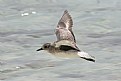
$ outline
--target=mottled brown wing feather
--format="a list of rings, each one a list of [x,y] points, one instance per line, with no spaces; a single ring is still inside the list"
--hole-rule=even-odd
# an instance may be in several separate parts
[[[72,19],[67,10],[65,10],[63,15],[59,21],[56,29],[56,34],[58,42],[60,40],[67,40],[71,41],[76,42],[75,37],[72,30],[73,23]]]
[[[66,28],[70,30],[72,30],[73,23],[72,19],[67,10],[65,10],[63,15],[59,21],[58,24],[59,25],[62,23],[64,23]],[[58,25],[57,27],[59,27]]]

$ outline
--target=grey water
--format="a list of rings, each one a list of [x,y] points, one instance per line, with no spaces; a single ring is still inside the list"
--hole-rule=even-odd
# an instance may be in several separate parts
[[[0,81],[121,81],[121,0],[0,0]],[[56,26],[59,20],[62,15],[64,10],[68,10],[73,19],[74,24],[73,27],[73,31],[75,35],[77,42],[78,47],[82,50],[86,51],[91,55],[95,56],[96,62],[94,63],[86,61],[82,59],[68,59],[58,58],[44,51],[39,52],[35,51],[43,44],[47,42],[52,42],[56,40],[55,31]]]

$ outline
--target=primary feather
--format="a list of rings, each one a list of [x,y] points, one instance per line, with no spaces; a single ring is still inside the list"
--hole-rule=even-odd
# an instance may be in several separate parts
[[[75,37],[72,30],[73,23],[72,19],[67,10],[65,10],[63,15],[59,21],[56,29],[56,33],[55,31],[57,37],[57,41],[63,40],[67,40],[71,41],[76,42]]]

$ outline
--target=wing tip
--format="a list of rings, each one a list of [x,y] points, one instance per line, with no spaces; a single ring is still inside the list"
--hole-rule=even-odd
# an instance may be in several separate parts
[[[63,16],[66,15],[67,15],[70,22],[70,27],[74,26],[73,25],[73,21],[71,16],[68,11],[69,10],[65,10]]]
[[[65,10],[64,13],[68,13],[68,10]]]
[[[88,61],[95,62],[95,59],[90,58],[80,57],[81,58],[82,58]]]
[[[95,62],[95,57],[88,54],[88,53],[81,51],[83,52],[78,52],[78,54],[80,57],[81,58],[86,59],[84,60]]]

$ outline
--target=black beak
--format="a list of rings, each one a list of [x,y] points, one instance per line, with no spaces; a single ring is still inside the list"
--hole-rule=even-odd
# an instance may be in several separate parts
[[[42,48],[38,49],[35,51],[40,51],[44,49]]]

